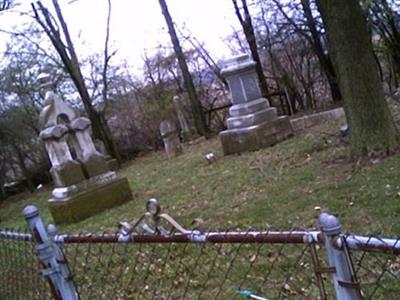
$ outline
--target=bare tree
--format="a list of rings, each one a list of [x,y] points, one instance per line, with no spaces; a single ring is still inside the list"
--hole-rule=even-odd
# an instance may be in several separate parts
[[[103,102],[108,105],[108,91],[109,85],[108,74],[109,64],[112,57],[116,54],[116,50],[110,53],[109,45],[110,33],[111,10],[112,8],[111,4],[111,0],[107,0],[108,4],[108,10],[106,26],[106,32],[104,50],[104,60],[102,72],[102,94]]]
[[[242,26],[246,39],[249,45],[250,51],[253,59],[256,63],[256,70],[261,91],[263,97],[268,97],[269,92],[262,66],[258,50],[256,39],[252,22],[246,0],[241,0],[242,5],[243,15],[238,5],[237,0],[232,0],[235,10],[236,15],[239,21]]]
[[[187,32],[187,35],[185,36],[185,40],[189,42],[193,48],[197,51],[203,60],[204,62],[215,75],[218,79],[227,89],[228,85],[228,84],[224,77],[221,74],[221,69],[216,62],[205,48],[203,44],[194,36],[193,35],[188,28],[185,28]],[[180,33],[183,37],[183,33],[180,29]]]
[[[188,94],[192,109],[195,126],[197,131],[199,135],[208,137],[209,133],[208,129],[206,125],[206,121],[202,106],[197,94],[187,63],[174,27],[174,25],[165,0],[159,0],[159,3],[166,22],[173,47],[181,70],[185,88]]]
[[[384,50],[387,54],[389,67],[392,79],[393,80],[388,80],[389,89],[391,86],[391,81],[393,81],[395,88],[399,87],[400,83],[400,10],[399,5],[396,5],[396,1],[390,0],[377,0],[368,2],[370,14],[370,19],[375,33],[379,34],[383,45]]]
[[[12,0],[1,0],[0,3],[0,11],[3,11],[9,9],[11,6],[12,8],[13,2]]]
[[[310,0],[300,0],[301,8],[293,7],[289,7],[294,3],[288,2],[285,7],[280,0],[272,0],[275,5],[277,10],[281,13],[285,20],[293,27],[295,32],[303,37],[309,44],[317,57],[321,67],[325,74],[329,84],[333,103],[342,100],[340,89],[338,85],[336,76],[329,53],[326,50],[322,43],[323,37],[318,28],[317,27],[317,21],[313,14],[310,4]],[[304,21],[300,22],[294,18],[289,16],[288,11],[296,10],[301,11]]]
[[[36,21],[38,22],[48,36],[60,57],[63,63],[65,68],[70,76],[80,95],[86,111],[91,122],[94,136],[104,142],[107,152],[119,161],[120,161],[120,156],[104,115],[100,114],[94,107],[85,83],[80,67],[79,61],[66,23],[57,0],[52,0],[53,5],[56,13],[58,24],[55,18],[50,13],[46,7],[39,1],[32,5]],[[59,26],[62,28],[60,33]],[[65,45],[63,39],[65,39],[66,43]]]

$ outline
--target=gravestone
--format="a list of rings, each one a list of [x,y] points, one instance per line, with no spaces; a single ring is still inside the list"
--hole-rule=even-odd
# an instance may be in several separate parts
[[[103,155],[106,160],[107,163],[110,170],[115,171],[119,169],[119,164],[117,160],[118,159],[113,158],[108,154],[107,150],[103,141],[99,139],[95,139],[94,142],[96,149]]]
[[[160,133],[163,140],[164,145],[166,153],[168,159],[174,158],[182,153],[182,147],[180,142],[179,137],[178,131],[174,123],[169,120],[165,120],[160,123]]]
[[[189,118],[187,112],[186,112],[182,101],[183,101],[182,97],[178,95],[177,95],[173,97],[173,105],[177,118],[178,119],[181,131],[180,134],[182,138],[183,141],[185,142],[190,140],[196,136],[195,130],[190,125]]]
[[[293,135],[293,130],[287,116],[277,116],[277,112],[276,108],[270,106],[269,101],[261,96],[256,73],[255,62],[247,55],[242,55],[226,61],[222,69],[221,73],[226,79],[228,83],[232,99],[232,105],[229,110],[229,116],[226,121],[228,129],[220,133],[220,137],[223,148],[224,155],[239,153],[247,151],[256,150],[270,146]]]
[[[103,154],[97,151],[90,135],[90,123],[89,119],[82,117],[69,105],[62,101],[60,97],[52,92],[47,92],[44,107],[40,115],[40,124],[41,128],[40,137],[44,143],[52,165],[50,172],[52,176],[55,187],[52,192],[52,197],[49,201],[49,208],[55,223],[72,223],[83,219],[131,199],[131,191],[126,178],[119,178],[109,167]]]

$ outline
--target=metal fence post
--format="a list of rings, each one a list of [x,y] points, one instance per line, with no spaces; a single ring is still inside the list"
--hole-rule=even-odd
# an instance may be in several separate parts
[[[80,299],[79,294],[76,290],[75,287],[73,279],[73,275],[68,265],[68,263],[65,257],[60,244],[58,244],[56,240],[55,242],[55,237],[57,234],[57,229],[55,225],[50,223],[47,227],[47,231],[48,235],[51,239],[53,242],[55,254],[56,259],[59,265],[62,276],[70,288],[68,289],[75,291],[74,294],[76,294],[76,299]]]
[[[39,259],[43,268],[42,273],[48,280],[52,291],[53,297],[58,300],[77,300],[80,299],[72,282],[69,277],[64,277],[63,267],[61,267],[58,260],[58,251],[61,251],[53,241],[49,238],[41,218],[40,218],[38,209],[34,206],[29,205],[23,209],[23,213],[33,237]]]
[[[358,300],[362,298],[359,285],[356,280],[353,269],[353,267],[347,252],[345,251],[343,242],[341,236],[341,225],[338,219],[334,216],[327,213],[322,213],[319,218],[320,227],[323,235],[327,256],[328,256],[329,266],[331,270],[333,282],[337,300]]]

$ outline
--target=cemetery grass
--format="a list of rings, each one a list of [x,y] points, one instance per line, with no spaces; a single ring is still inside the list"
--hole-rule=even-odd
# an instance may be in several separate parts
[[[365,161],[353,162],[349,161],[349,146],[338,134],[339,122],[331,122],[307,130],[273,147],[239,155],[223,156],[218,137],[191,145],[185,146],[183,155],[171,160],[166,159],[163,152],[155,152],[128,162],[118,173],[128,178],[133,194],[133,200],[121,206],[114,208],[75,224],[59,226],[59,232],[116,232],[119,221],[132,221],[145,212],[145,203],[150,198],[158,198],[163,209],[187,229],[214,230],[259,229],[272,228],[286,230],[317,227],[316,205],[333,213],[341,220],[344,230],[362,234],[382,234],[388,236],[398,236],[400,231],[400,152],[388,157],[376,157]],[[137,248],[135,244],[124,244],[119,247],[104,244],[97,247],[87,244],[66,246],[66,254],[81,292],[99,292],[99,298],[110,298],[115,296],[116,285],[122,298],[135,299],[137,290],[143,290],[144,282],[150,289],[145,292],[144,299],[155,291],[162,294],[172,292],[179,296],[183,286],[178,282],[192,282],[187,299],[194,298],[201,290],[205,299],[212,298],[220,283],[224,282],[226,267],[230,269],[229,280],[225,284],[220,299],[232,299],[239,283],[243,281],[246,286],[261,295],[271,296],[279,293],[290,294],[291,299],[303,298],[303,292],[292,292],[292,288],[307,286],[312,276],[310,257],[301,258],[301,268],[296,267],[302,250],[296,245],[286,245],[282,257],[263,260],[256,260],[250,271],[248,260],[253,258],[255,249],[250,245],[242,247],[240,252],[243,256],[230,268],[233,262],[231,255],[216,255],[213,247],[206,248],[191,246],[186,250],[178,245],[144,245]],[[51,187],[46,191],[7,200],[0,207],[0,228],[26,229],[21,212],[25,204],[37,205],[45,222],[53,222],[47,207]],[[186,267],[197,265],[198,259],[204,267],[204,272],[190,272],[183,277],[176,277],[180,268],[172,263],[182,256]],[[260,257],[269,257],[271,249],[281,250],[280,245],[269,245],[260,253]],[[209,164],[203,156],[211,151],[217,156],[217,163]],[[305,290],[309,298],[316,298],[318,293],[315,286]],[[163,271],[159,277],[147,276],[148,272],[156,267]],[[272,268],[267,281],[257,279],[267,268]],[[210,272],[210,265],[216,256],[220,267]],[[292,279],[288,291],[285,283],[290,274]],[[234,244],[224,250],[234,253]],[[99,286],[108,281],[101,289],[92,289],[93,285]],[[164,257],[166,261],[159,266],[161,260],[154,257]],[[80,253],[98,253],[98,255],[77,255]],[[141,263],[136,267],[137,256]],[[135,278],[134,284],[129,278]],[[128,266],[136,266],[131,270]]]
[[[61,232],[81,232],[116,231],[119,221],[132,221],[144,213],[146,201],[150,198],[156,198],[160,201],[163,211],[168,213],[184,226],[190,229],[196,226],[203,230],[219,230],[275,227],[282,230],[296,228],[317,228],[317,214],[314,208],[318,206],[337,215],[342,222],[344,230],[362,234],[384,234],[388,236],[398,235],[400,231],[400,153],[395,153],[388,157],[376,157],[363,161],[353,162],[349,161],[349,146],[338,134],[339,122],[330,122],[309,129],[273,147],[239,155],[223,156],[218,137],[184,146],[184,154],[174,159],[167,160],[162,152],[155,152],[129,162],[119,171],[120,175],[128,178],[133,194],[133,200],[121,206],[114,208],[75,224],[58,226]],[[33,204],[39,207],[42,216],[47,223],[52,222],[46,203],[50,195],[51,186],[46,191],[4,201],[0,208],[0,228],[21,228],[25,226],[21,211],[26,204]],[[212,152],[217,156],[217,163],[209,164],[204,158],[204,154]]]

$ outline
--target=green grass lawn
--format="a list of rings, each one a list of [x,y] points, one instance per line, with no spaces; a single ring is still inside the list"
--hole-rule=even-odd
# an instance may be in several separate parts
[[[383,234],[391,236],[400,235],[400,158],[398,154],[381,160],[375,160],[359,163],[350,163],[348,159],[348,145],[337,137],[339,122],[330,123],[311,128],[273,147],[259,151],[223,157],[218,137],[192,145],[185,146],[183,155],[168,161],[162,152],[156,152],[136,159],[126,164],[118,174],[127,177],[134,194],[133,200],[128,203],[87,219],[76,224],[60,226],[60,230],[69,232],[115,230],[119,221],[135,219],[144,212],[145,203],[149,198],[156,197],[161,202],[163,210],[173,216],[183,225],[189,228],[193,219],[198,218],[204,219],[204,229],[247,228],[251,227],[260,228],[271,226],[281,229],[317,227],[316,214],[313,207],[318,206],[337,215],[342,222],[344,230],[364,234]],[[25,225],[21,212],[24,206],[28,204],[37,205],[46,222],[52,222],[46,203],[51,193],[47,191],[5,201],[0,208],[0,228],[20,227]],[[218,158],[216,163],[210,164],[203,158],[207,152],[213,152]]]
[[[344,230],[360,234],[382,234],[388,236],[400,236],[400,160],[399,153],[384,159],[373,159],[360,162],[349,162],[349,146],[338,137],[339,122],[332,122],[311,128],[271,148],[239,155],[223,156],[218,137],[185,147],[184,154],[168,161],[162,152],[152,153],[129,162],[119,171],[119,175],[128,177],[134,196],[132,201],[72,225],[59,226],[59,232],[93,232],[116,231],[119,222],[135,220],[144,212],[146,200],[153,197],[159,199],[164,210],[190,230],[193,219],[200,218],[204,221],[201,230],[218,230],[274,227],[283,230],[295,228],[317,228],[317,214],[314,208],[318,206],[335,214],[340,218]],[[271,244],[134,244],[87,244],[64,244],[64,250],[83,299],[157,299],[157,295],[168,296],[163,299],[238,299],[235,290],[239,287],[248,288],[271,299],[318,299],[318,292],[313,275],[311,259],[307,245]],[[398,265],[398,258],[382,255],[377,261],[371,253],[366,256],[360,251],[363,267],[375,270],[374,274],[363,269],[357,270],[364,291],[368,295],[373,292],[371,299],[395,299],[397,277],[386,276],[381,278],[382,269]],[[46,223],[53,222],[47,207],[51,186],[48,191],[11,198],[4,202],[0,209],[0,228],[23,228],[25,224],[21,212],[26,204],[37,205]],[[11,272],[15,269],[13,261],[19,262],[26,252],[15,252],[22,244],[5,240],[0,248]],[[210,164],[203,158],[207,152],[213,152],[218,158],[216,163]],[[376,281],[391,288],[391,292],[382,287],[375,293]],[[332,295],[332,288],[326,279],[327,294]],[[319,247],[320,256],[324,262],[325,254]],[[14,280],[13,273],[8,274],[7,280]],[[11,293],[15,292],[15,286],[11,285]]]

